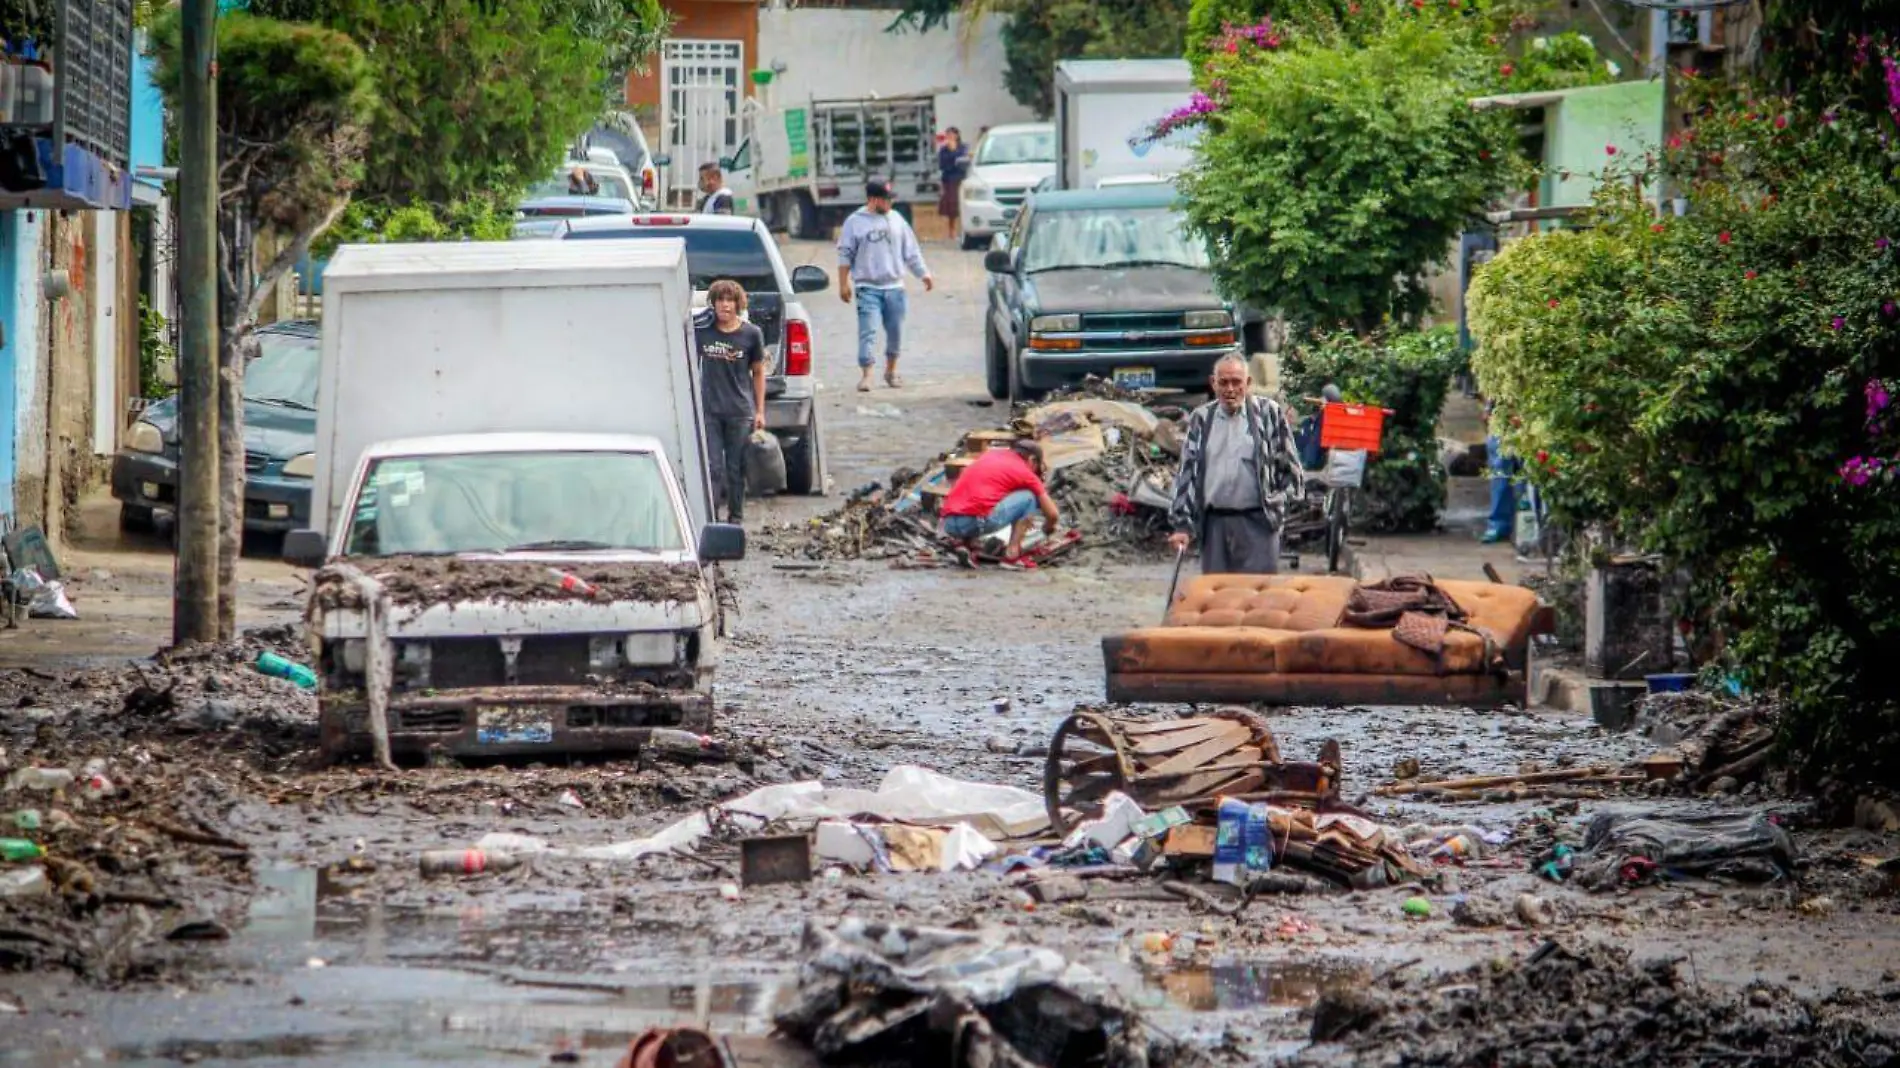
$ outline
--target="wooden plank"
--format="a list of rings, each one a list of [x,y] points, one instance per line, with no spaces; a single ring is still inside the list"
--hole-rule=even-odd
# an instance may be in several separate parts
[[[1173,752],[1216,736],[1230,733],[1236,725],[1230,721],[1212,720],[1195,724],[1183,730],[1148,736],[1131,746],[1132,753],[1146,755]]]
[[[1193,770],[1233,750],[1248,740],[1250,733],[1245,726],[1237,723],[1230,723],[1228,731],[1175,754],[1163,763],[1147,770],[1146,774],[1154,775]]]
[[[1122,728],[1125,733],[1132,736],[1161,733],[1186,729],[1207,721],[1200,718],[1183,718],[1167,721],[1128,724]]]

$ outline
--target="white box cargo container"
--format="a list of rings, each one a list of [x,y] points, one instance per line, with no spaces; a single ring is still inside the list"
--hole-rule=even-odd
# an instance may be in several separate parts
[[[1125,60],[1066,60],[1057,64],[1055,86],[1059,189],[1092,189],[1105,177],[1132,174],[1172,174],[1183,169],[1194,160],[1195,133],[1189,130],[1152,142],[1144,140],[1159,119],[1190,102],[1194,89],[1189,63],[1179,59],[1133,59]]]
[[[343,246],[326,268],[318,426],[311,520],[317,532],[331,531],[364,450],[378,442],[449,435],[550,432],[649,436],[660,442],[685,494],[694,529],[711,521],[711,494],[699,405],[698,367],[691,336],[691,291],[682,240],[422,243]]]

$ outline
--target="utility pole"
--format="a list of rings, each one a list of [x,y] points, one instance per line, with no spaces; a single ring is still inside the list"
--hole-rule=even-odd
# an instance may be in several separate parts
[[[217,187],[215,44],[217,0],[182,0],[181,39],[183,65],[178,126],[181,134],[179,169],[179,285],[181,314],[179,396],[180,475],[178,487],[173,632],[174,644],[215,641],[218,634],[219,461],[217,231],[216,227]]]

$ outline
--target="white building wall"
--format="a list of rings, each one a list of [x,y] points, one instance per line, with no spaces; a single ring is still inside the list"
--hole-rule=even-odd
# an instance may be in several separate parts
[[[761,9],[757,66],[772,69],[784,64],[771,86],[773,98],[782,106],[804,99],[852,98],[872,95],[895,96],[956,87],[936,95],[938,127],[957,126],[972,143],[981,127],[1035,120],[1032,112],[1012,99],[1004,85],[1005,63],[1000,18],[985,18],[979,31],[966,42],[960,16],[947,29],[886,33],[896,13],[892,10]]]

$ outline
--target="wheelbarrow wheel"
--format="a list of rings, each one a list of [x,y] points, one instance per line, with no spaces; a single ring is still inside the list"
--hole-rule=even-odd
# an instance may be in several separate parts
[[[1068,717],[1058,728],[1050,744],[1044,772],[1045,801],[1052,832],[1059,837],[1065,837],[1076,824],[1100,814],[1105,796],[1126,787],[1127,759],[1108,724],[1096,715],[1084,713]]]

